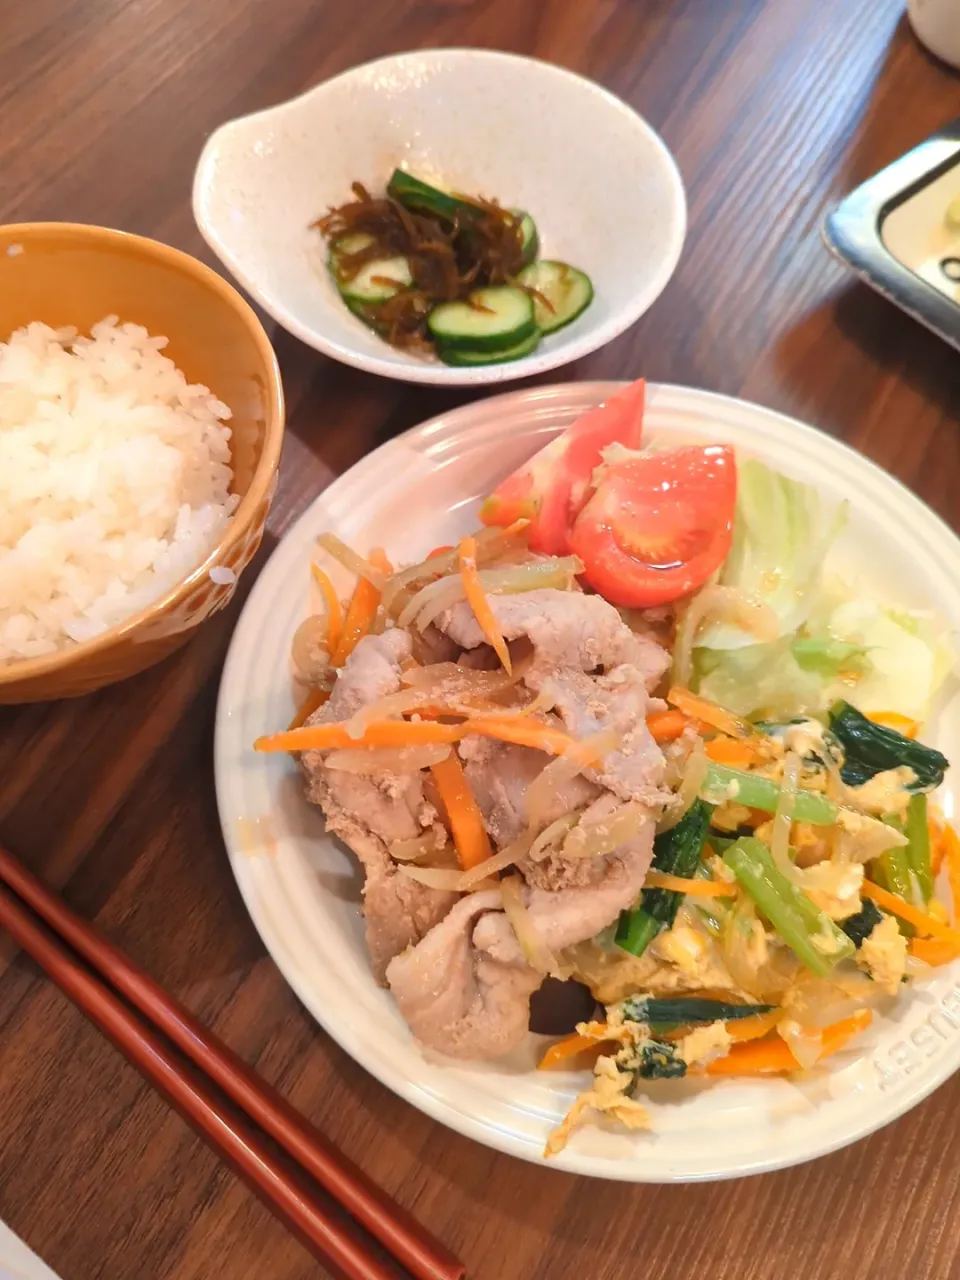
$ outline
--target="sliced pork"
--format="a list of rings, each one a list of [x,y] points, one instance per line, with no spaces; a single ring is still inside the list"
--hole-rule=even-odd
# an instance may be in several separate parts
[[[310,751],[303,754],[301,764],[306,776],[308,798],[323,809],[328,829],[352,849],[364,867],[363,905],[368,946],[377,980],[383,982],[387,963],[400,951],[419,940],[452,906],[458,895],[419,885],[400,872],[389,853],[390,843],[432,833],[440,844],[446,836],[435,809],[425,798],[421,773],[359,775],[327,767],[324,752]],[[364,637],[345,664],[328,703],[311,717],[309,723],[346,720],[366,705],[400,689],[400,663],[410,655],[410,638],[404,631],[392,630],[381,635]]]
[[[417,1039],[439,1051],[457,1058],[483,1059],[501,1056],[517,1045],[528,1032],[530,996],[543,980],[527,963],[517,947],[505,962],[494,957],[486,947],[474,941],[480,925],[489,915],[505,923],[498,890],[466,896],[418,944],[393,959],[387,969],[387,979],[397,1004]]]
[[[500,849],[510,843],[526,829],[528,822],[525,798],[528,787],[554,757],[535,749],[478,737],[468,737],[458,746],[467,779],[481,809],[490,835]],[[544,825],[570,811],[587,805],[600,794],[600,788],[579,774],[559,788],[553,806],[543,815]]]
[[[636,667],[649,691],[656,687],[669,665],[669,656],[652,638],[630,632],[615,608],[599,596],[552,589],[540,589],[513,595],[491,595],[489,604],[506,639],[512,641],[526,636],[534,646],[535,660],[529,685],[535,687],[539,677],[559,668],[573,668],[585,672],[610,669],[625,664]],[[464,649],[472,650],[485,643],[482,631],[468,603],[462,601],[437,619],[438,627]]]

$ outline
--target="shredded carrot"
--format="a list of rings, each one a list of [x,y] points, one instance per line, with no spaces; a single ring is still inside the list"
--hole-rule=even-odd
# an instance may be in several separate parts
[[[748,738],[755,732],[750,724],[719,705],[701,697],[680,686],[674,686],[668,692],[667,701],[691,717],[698,719],[728,735],[735,738]]]
[[[954,827],[949,823],[945,823],[943,829],[941,838],[943,846],[943,858],[946,863],[951,892],[954,924],[960,924],[960,840]]]
[[[891,711],[878,711],[868,713],[867,718],[874,723],[884,727],[892,729],[906,737],[911,739],[915,738],[921,726],[919,722],[899,713]]]
[[[760,759],[760,754],[755,744],[748,740],[721,737],[712,739],[705,744],[704,749],[708,758],[716,763],[740,770],[748,769]]]
[[[401,747],[414,745],[456,743],[468,732],[465,723],[451,725],[428,721],[409,721],[397,719],[372,722],[359,737],[351,737],[343,723],[334,722],[297,728],[259,738],[254,743],[254,750],[266,753],[314,750],[345,749],[386,746]]]
[[[782,1009],[777,1009],[770,1012],[740,1019],[725,1021],[724,1026],[731,1040],[737,1043],[743,1043],[760,1039],[772,1030],[784,1015]]]
[[[361,577],[358,581],[346,613],[337,647],[330,662],[333,667],[342,667],[358,643],[370,630],[376,618],[382,592],[365,578]],[[392,567],[381,549],[376,549],[370,553],[369,558],[376,568],[387,574],[392,573]]]
[[[913,937],[908,944],[911,955],[929,965],[938,966],[948,964],[960,957],[960,946],[934,939]]]
[[[862,896],[871,899],[877,904],[910,923],[923,932],[943,941],[960,946],[960,931],[943,924],[927,913],[917,908],[900,897],[869,881],[864,881],[861,890]]]
[[[681,711],[674,709],[654,713],[647,717],[646,723],[655,742],[662,745],[672,742],[679,738],[692,721]]]
[[[705,1071],[712,1075],[759,1075],[792,1072],[802,1069],[786,1043],[781,1037],[736,1044],[726,1056],[706,1064]],[[872,1017],[870,1009],[863,1009],[849,1017],[822,1029],[821,1060],[837,1052],[870,1024]]]
[[[330,696],[330,691],[323,689],[311,689],[307,693],[296,712],[288,727],[288,731],[299,728],[304,724],[308,717],[326,703]]]
[[[456,549],[451,546],[440,546],[433,549],[426,557],[427,560],[434,559],[452,552]]]
[[[312,574],[322,594],[327,615],[327,650],[332,656],[336,651],[339,643],[343,622],[342,609],[339,597],[329,576],[315,563],[311,563]]]
[[[598,1055],[611,1047],[610,1042],[593,1036],[575,1033],[547,1048],[538,1065],[538,1069],[547,1070],[567,1064],[571,1058],[578,1058],[592,1050]],[[592,1024],[602,1033],[603,1029],[602,1024]]]
[[[455,724],[439,723],[432,720],[386,720],[372,722],[360,737],[351,737],[343,723],[332,722],[321,725],[305,726],[258,738],[253,745],[260,752],[289,752],[382,746],[404,746],[441,743],[454,743],[471,734],[507,742],[535,747],[550,754],[565,755],[586,765],[597,763],[597,752],[579,743],[559,729],[525,717],[497,718],[490,715],[466,718]]]
[[[493,852],[477,799],[471,790],[456,752],[452,750],[446,759],[429,767],[447,815],[454,846],[462,871],[467,871],[487,860]]]
[[[478,715],[469,719],[464,727],[465,733],[472,733],[517,745],[530,746],[554,755],[563,755],[579,761],[585,766],[598,763],[599,757],[596,750],[578,742],[562,731],[526,716],[515,715],[509,716]]]
[[[738,893],[737,885],[724,882],[701,879],[687,879],[653,869],[648,872],[644,881],[644,888],[658,888],[691,896],[714,897],[733,897]]]
[[[483,589],[476,564],[477,546],[475,537],[469,536],[462,539],[459,545],[459,569],[467,600],[486,639],[496,652],[507,674],[512,674],[512,663],[507,645],[499,625]]]

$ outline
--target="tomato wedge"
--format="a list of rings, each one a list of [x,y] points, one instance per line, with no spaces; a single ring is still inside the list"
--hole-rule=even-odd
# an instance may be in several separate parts
[[[571,549],[584,562],[586,581],[610,602],[621,607],[644,607],[670,602],[702,586],[723,561],[730,550],[737,488],[735,455],[728,445],[682,447],[668,452],[637,455],[617,461],[598,473],[596,490],[575,521],[570,539]]]
[[[581,417],[502,482],[480,508],[480,520],[487,525],[506,526],[521,518],[530,519],[529,544],[532,549],[552,555],[568,555],[570,530],[574,520],[591,495],[593,471],[601,464],[603,450],[616,442],[634,450],[640,445],[646,381],[639,379]]]

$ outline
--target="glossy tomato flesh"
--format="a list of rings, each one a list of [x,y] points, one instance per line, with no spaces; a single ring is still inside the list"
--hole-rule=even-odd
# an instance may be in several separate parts
[[[635,450],[641,441],[645,384],[641,378],[585,414],[504,480],[481,507],[480,518],[484,524],[506,527],[521,517],[530,520],[529,545],[534,550],[553,555],[566,555],[570,548],[569,539],[572,523],[591,495],[593,473],[602,461],[602,451],[616,442]]]
[[[639,455],[615,462],[600,473],[596,490],[575,521],[570,540],[571,550],[584,561],[586,582],[613,604],[623,607],[645,607],[671,602],[703,586],[728,555],[731,543],[737,488],[735,454],[728,445],[682,447],[668,452]]]

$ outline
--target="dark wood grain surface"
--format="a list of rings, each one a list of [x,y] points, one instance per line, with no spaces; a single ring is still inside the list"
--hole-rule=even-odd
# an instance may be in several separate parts
[[[278,102],[355,63],[390,52],[431,45],[480,45],[531,53],[591,75],[639,109],[666,138],[689,185],[690,233],[677,274],[648,317],[607,348],[555,378],[653,377],[745,396],[812,421],[890,469],[956,526],[960,515],[960,362],[955,352],[848,277],[825,253],[818,228],[826,207],[960,111],[960,80],[915,45],[897,0],[290,0],[29,0],[0,0],[0,221],[63,219],[103,223],[158,237],[210,261],[189,214],[191,172],[205,136],[224,119]],[[960,1277],[960,1079],[947,1084],[905,1118],[844,1152],[795,1170],[727,1184],[660,1188],[592,1182],[516,1162],[449,1133],[394,1097],[325,1038],[283,983],[249,922],[227,865],[214,802],[211,753],[216,682],[240,601],[179,655],[148,674],[81,702],[0,710],[0,835],[291,1098],[360,1163],[463,1255],[474,1280],[624,1280],[637,1274],[680,1280],[847,1280]],[[292,1280],[320,1274],[316,1265],[39,974],[0,943],[0,1215],[68,1280]],[[290,423],[264,557],[312,497],[377,443],[467,396],[391,383],[333,364],[281,332],[272,330],[287,389]]]

